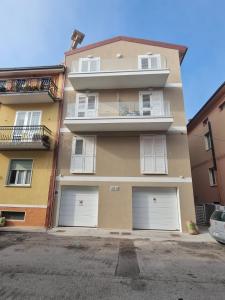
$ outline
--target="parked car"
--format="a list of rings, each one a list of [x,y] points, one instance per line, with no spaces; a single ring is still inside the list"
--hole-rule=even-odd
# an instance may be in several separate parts
[[[218,242],[225,245],[225,206],[216,206],[216,209],[211,216],[210,220],[210,224],[209,231],[210,235]]]

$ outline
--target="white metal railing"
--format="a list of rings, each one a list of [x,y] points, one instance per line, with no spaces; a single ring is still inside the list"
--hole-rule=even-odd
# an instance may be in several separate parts
[[[156,70],[167,69],[167,62],[166,57],[160,54],[156,54],[158,55],[148,55],[149,59],[149,63],[146,64],[148,65],[142,65],[138,56],[130,57],[129,58],[121,56],[122,57],[116,57],[112,59],[108,59],[100,58],[98,62],[94,64],[90,69],[90,67],[82,68],[81,64],[82,64],[80,60],[74,60],[71,65],[70,72],[75,73],[96,73],[100,72],[131,71],[137,71]]]
[[[148,108],[141,108],[139,102],[140,101],[124,101],[120,100],[118,101],[99,101],[96,110],[87,110],[82,112],[82,114],[78,113],[77,107],[75,102],[69,103],[67,104],[67,108],[66,119],[71,119],[94,118],[125,118],[133,118],[144,117],[148,118],[167,117],[171,117],[170,103],[164,100],[162,105],[157,107],[151,106]]]

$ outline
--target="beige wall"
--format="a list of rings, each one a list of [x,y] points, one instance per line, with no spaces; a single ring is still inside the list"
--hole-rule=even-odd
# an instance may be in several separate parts
[[[140,133],[120,133],[120,137],[118,134],[109,134],[103,135],[98,135],[96,143],[96,176],[141,176],[140,169]],[[189,158],[186,135],[176,134],[171,134],[167,136],[168,171],[168,175],[162,175],[163,177],[168,176],[178,176],[191,177]],[[70,164],[73,134],[63,133],[60,140],[60,155],[59,166],[60,174],[65,175],[70,175]],[[150,134],[154,134],[152,131]]]
[[[102,61],[102,67],[105,69],[115,69],[115,67],[118,63],[118,60],[122,61],[123,59],[124,63],[119,62],[120,66],[124,67],[124,71],[125,70],[133,69],[138,67],[138,55],[144,55],[150,52],[153,54],[160,54],[165,57],[167,61],[167,65],[170,71],[170,74],[168,78],[168,82],[181,82],[179,54],[178,50],[171,49],[153,46],[137,43],[133,43],[125,41],[120,41],[105,45],[89,50],[85,51],[75,54],[67,56],[65,62],[68,68],[68,72],[70,72],[72,63],[80,58],[85,57],[89,55],[100,57]],[[118,53],[122,54],[123,58],[118,59],[116,57]],[[66,82],[66,86],[70,86],[68,79]]]
[[[146,183],[134,182],[130,183],[114,182],[101,182],[101,183],[93,181],[94,182],[82,182],[69,181],[61,183],[61,188],[68,186],[94,186],[98,187],[99,191],[99,200],[98,223],[98,227],[108,229],[125,229],[130,230],[133,228],[132,221],[132,188],[135,187],[170,187],[177,188],[178,194],[179,207],[180,212],[179,215],[181,222],[181,230],[185,232],[187,231],[186,222],[190,220],[195,221],[195,213],[193,201],[192,202],[193,197],[192,184],[190,183],[181,184],[177,183]],[[115,192],[110,192],[110,186],[115,186],[115,185],[120,187],[120,190]]]
[[[210,203],[216,201],[220,201],[225,204],[225,129],[225,110],[220,110],[218,106],[225,100],[222,96],[217,102],[216,100],[214,107],[200,119],[195,127],[189,132],[188,136],[190,153],[193,182],[194,194],[196,203]],[[217,165],[217,176],[218,186],[211,187],[209,181],[208,169],[213,166],[212,154],[211,150],[207,151],[205,148],[204,136],[208,131],[208,125],[204,126],[202,122],[207,116],[210,123],[211,121],[212,132],[215,150]]]

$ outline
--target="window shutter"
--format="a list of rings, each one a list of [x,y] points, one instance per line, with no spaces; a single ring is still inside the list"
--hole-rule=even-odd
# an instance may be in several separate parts
[[[151,115],[154,116],[159,116],[163,115],[163,96],[162,91],[153,91],[151,94],[151,99],[150,103],[151,107]]]
[[[89,60],[90,68],[90,72],[95,72],[99,71],[99,58],[93,58]]]
[[[148,69],[149,67],[149,61],[147,57],[142,57],[141,60],[141,69]]]
[[[88,72],[89,70],[88,71],[89,67],[89,63],[88,59],[83,59],[81,60],[80,71],[83,72]]]
[[[25,125],[26,113],[25,111],[19,111],[16,113],[16,117],[15,126],[23,126]]]
[[[160,67],[160,56],[158,55],[151,55],[149,58],[149,68],[152,69],[159,69]]]
[[[95,136],[85,136],[81,138],[74,138],[72,146],[71,165],[71,172],[74,173],[91,173],[95,172],[95,157],[96,157],[95,153],[96,145]]]
[[[84,172],[87,173],[93,173],[95,169],[95,137],[93,136],[86,136],[85,139],[85,150],[84,167]]]
[[[147,174],[156,173],[163,174],[167,173],[167,162],[166,141],[166,137],[163,135],[148,135],[150,136],[145,136],[141,137],[141,169],[142,173]]]

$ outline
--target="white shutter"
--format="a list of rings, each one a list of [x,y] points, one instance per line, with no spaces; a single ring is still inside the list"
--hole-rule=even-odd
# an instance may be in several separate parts
[[[26,118],[26,111],[20,111],[16,112],[15,126],[24,126],[26,121],[25,122]]]
[[[81,138],[74,138],[72,145],[71,166],[71,173],[94,173],[95,171],[96,148],[96,140],[95,136],[84,136]],[[82,139],[83,140],[82,149],[83,150],[79,149],[80,154],[76,154],[75,149],[76,151],[76,145],[77,141]]]
[[[149,69],[159,69],[161,68],[161,64],[160,55],[158,54],[154,54],[156,55],[150,55],[149,58]]]
[[[97,95],[95,94],[88,94],[90,95],[82,94],[84,95],[80,94],[82,95],[78,95],[77,102],[76,116],[80,118],[85,117],[95,117],[96,115],[97,99]]]
[[[80,59],[80,72],[89,72],[89,63],[88,59]]]
[[[154,173],[164,174],[167,173],[167,158],[166,143],[166,139],[165,135],[151,135],[147,136],[141,136],[141,172],[145,174],[149,174]]]
[[[154,116],[162,116],[163,114],[163,92],[161,91],[153,91],[151,94],[150,107],[151,105],[151,115]]]
[[[84,172],[87,173],[93,173],[95,170],[95,137],[93,136],[86,136],[85,139],[85,147],[84,152],[85,150],[84,165]]]
[[[91,58],[89,61],[89,71],[92,72],[98,72],[100,68],[100,58]]]
[[[29,125],[33,126],[37,126],[40,125],[41,113],[40,111],[32,111],[34,112],[29,112],[31,113],[30,120],[28,124]]]

